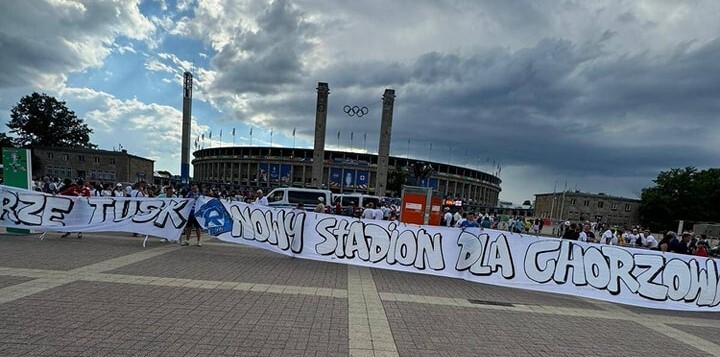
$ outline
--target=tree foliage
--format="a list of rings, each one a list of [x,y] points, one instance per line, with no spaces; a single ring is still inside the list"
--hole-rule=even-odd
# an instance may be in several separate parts
[[[67,108],[65,103],[45,94],[39,94],[35,92],[28,96],[24,96],[11,110],[11,120],[7,125],[15,136],[15,145],[21,147],[53,147],[76,148],[93,148],[98,147],[91,143],[89,135],[93,132],[75,113]]]
[[[387,183],[386,187],[389,192],[394,192],[395,196],[399,196],[402,190],[402,186],[406,183],[407,172],[405,169],[398,167],[392,167],[388,172]]]
[[[643,189],[641,194],[640,213],[642,225],[648,225],[653,229],[663,230],[675,228],[678,220],[684,220],[692,222],[720,222],[720,169],[716,168],[699,171],[693,167],[687,167],[683,169],[677,168],[661,172],[654,181],[655,186]]]

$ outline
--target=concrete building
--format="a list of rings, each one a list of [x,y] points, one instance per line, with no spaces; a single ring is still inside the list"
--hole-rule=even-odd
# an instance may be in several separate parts
[[[37,147],[32,149],[33,155],[33,176],[49,176],[74,179],[82,178],[88,181],[127,182],[135,182],[141,180],[152,180],[154,169],[154,161],[134,155],[128,154],[126,150],[116,151],[89,149],[59,148],[50,147]]]
[[[622,226],[639,224],[639,208],[640,200],[606,195],[602,193],[597,194],[575,191],[573,192],[543,193],[535,195],[535,215],[541,218],[549,218],[555,220],[584,221],[602,221],[614,225]]]
[[[219,147],[199,150],[193,153],[193,177],[195,181],[204,183],[225,184],[266,188],[281,186],[312,187],[313,149],[269,148],[270,147]],[[435,188],[446,196],[463,198],[478,206],[497,207],[501,180],[496,176],[480,171],[443,163],[431,163],[435,170],[433,174],[425,184]],[[325,187],[335,192],[361,192],[374,193],[378,174],[378,155],[372,154],[335,151],[325,150],[321,187]],[[389,167],[407,167],[418,160],[389,156]]]

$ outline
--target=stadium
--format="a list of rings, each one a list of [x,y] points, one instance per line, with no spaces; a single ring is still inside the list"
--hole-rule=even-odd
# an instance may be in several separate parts
[[[313,149],[235,146],[206,148],[193,152],[193,179],[197,182],[222,185],[257,187],[265,190],[283,186],[310,187],[313,157]],[[479,170],[436,162],[430,162],[434,171],[429,179],[417,183],[421,186],[431,186],[458,205],[480,208],[497,207],[501,181],[498,177]],[[323,188],[328,188],[334,193],[355,192],[373,194],[376,186],[378,154],[324,150]],[[410,158],[389,156],[389,171],[402,170],[420,161]],[[399,191],[392,194],[397,197]]]

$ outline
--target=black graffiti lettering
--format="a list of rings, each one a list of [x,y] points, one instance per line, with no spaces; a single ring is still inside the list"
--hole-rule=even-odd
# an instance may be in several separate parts
[[[442,254],[441,234],[430,236],[425,229],[420,229],[417,233],[411,230],[399,231],[396,223],[389,223],[387,227],[358,220],[350,222],[344,218],[328,217],[320,220],[316,223],[315,230],[323,240],[314,247],[317,254],[324,255],[333,255],[338,258],[345,259],[356,259],[376,263],[383,261],[390,265],[399,264],[406,266],[413,266],[419,269],[429,268],[436,270],[444,270],[444,260]]]
[[[375,263],[382,261],[388,254],[390,249],[390,233],[378,225],[373,225],[371,224],[366,226],[366,230],[369,235],[373,237],[370,244],[369,253],[369,261]]]
[[[319,243],[315,246],[316,252],[321,255],[330,255],[334,253],[337,246],[338,246],[337,241],[336,235],[330,229],[336,226],[337,220],[333,218],[328,218],[320,221],[316,226],[317,232],[324,241]]]
[[[27,226],[47,226],[51,227],[64,226],[64,221],[65,215],[71,212],[74,205],[73,199],[69,197],[47,195],[38,193],[13,192],[4,189],[0,194],[0,220],[7,220],[15,224]]]
[[[18,194],[17,215],[18,220],[25,225],[34,226],[39,226],[43,224],[42,218],[42,214],[45,204],[45,196],[38,194],[24,194]]]
[[[367,261],[369,258],[369,247],[366,240],[362,221],[356,221],[350,224],[349,234],[347,235],[345,249],[345,257],[349,258],[353,258],[356,251],[360,259]]]
[[[130,219],[132,219],[138,210],[137,201],[128,200],[116,201],[113,214],[115,223],[121,222]]]
[[[605,257],[599,249],[593,246],[586,249],[583,259],[585,264],[586,278],[589,285],[597,289],[604,289],[608,286],[610,278],[610,269]]]
[[[559,284],[563,284],[567,281],[570,269],[572,269],[573,275],[572,281],[574,285],[579,286],[587,285],[584,261],[583,259],[575,259],[583,256],[583,247],[571,241],[561,241],[560,251],[557,262],[557,267],[553,275],[553,280]]]
[[[639,282],[632,276],[632,270],[634,267],[634,260],[632,254],[627,250],[611,246],[602,246],[602,253],[608,258],[609,268],[609,273],[610,277],[607,289],[611,294],[616,295],[620,293],[621,281],[627,286],[630,292],[635,293],[639,290],[640,286]]]
[[[2,210],[0,216],[0,220],[7,220],[11,221],[16,224],[21,222],[18,218],[15,209],[18,203],[18,198],[13,192],[4,190],[1,191],[2,197],[1,202],[2,206]]]
[[[690,276],[690,269],[687,263],[678,259],[672,259],[666,263],[662,273],[663,284],[668,288],[668,298],[674,301],[678,301],[683,300],[690,290],[690,280],[686,278]]]
[[[556,264],[561,244],[561,240],[542,240],[531,243],[528,247],[524,261],[524,270],[527,277],[531,280],[540,283],[548,283],[552,278],[557,265]],[[544,260],[544,266],[539,265],[539,260]],[[550,258],[547,257],[549,254]]]
[[[457,243],[460,247],[460,251],[456,265],[456,270],[460,271],[467,270],[474,275],[486,276],[494,273],[500,270],[503,277],[507,279],[515,277],[514,266],[506,235],[500,234],[490,241],[490,236],[484,233],[477,236],[464,230],[459,236]]]
[[[294,253],[301,253],[303,248],[303,232],[306,213],[298,211],[271,210],[251,209],[251,206],[241,203],[235,203],[230,205],[229,212],[232,219],[232,225],[230,228],[230,233],[233,238],[240,238],[273,245],[284,251],[289,250]]]
[[[417,255],[420,259],[415,259],[414,266],[419,269],[425,269],[426,263],[429,267],[431,263],[431,253],[441,251],[442,235],[437,233],[432,236],[424,229],[420,229],[418,232],[417,242],[418,248]],[[437,269],[445,269],[444,260],[440,260],[441,265]],[[382,234],[380,234],[374,237],[373,241],[378,238],[382,239]],[[438,262],[433,262],[433,265],[437,265]]]
[[[654,282],[656,278],[662,271],[664,263],[664,259],[662,255],[640,254],[634,255],[635,267],[639,270],[646,269],[636,276],[636,278],[640,285],[638,292],[641,296],[652,300],[661,301],[667,300],[667,287]]]
[[[155,220],[162,210],[165,205],[163,200],[149,199],[142,199],[134,202],[138,204],[138,212],[132,217],[132,221],[136,223],[144,223],[149,222]]]
[[[715,260],[711,259],[707,259],[705,269],[700,269],[699,263],[696,259],[692,259],[689,263],[691,280],[690,281],[690,288],[687,295],[685,297],[685,301],[688,302],[696,301],[698,306],[712,306],[719,283],[718,270]]]
[[[65,215],[71,212],[74,205],[74,201],[68,198],[59,196],[46,196],[46,202],[42,217],[43,225],[50,226],[64,226],[64,221]]]
[[[187,219],[182,213],[182,212],[190,201],[188,200],[176,200],[173,199],[169,200],[163,200],[164,206],[153,223],[155,227],[165,228],[169,220],[174,228],[181,228],[185,226]]]
[[[416,258],[417,252],[417,241],[414,233],[410,231],[403,231],[399,236],[395,248],[395,258],[399,264],[407,266],[412,266]]]
[[[107,220],[107,216],[114,210],[116,203],[115,199],[111,198],[102,197],[100,198],[93,198],[92,200],[88,200],[88,204],[93,208],[93,210],[89,224],[95,224],[104,222]]]
[[[266,242],[270,235],[270,227],[266,219],[264,212],[260,210],[254,210],[250,217],[252,221],[254,226],[255,234],[254,239],[259,242]]]

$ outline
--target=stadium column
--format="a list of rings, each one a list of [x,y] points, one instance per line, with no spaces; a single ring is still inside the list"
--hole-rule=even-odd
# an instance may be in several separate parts
[[[184,72],[183,91],[183,102],[182,123],[181,146],[181,184],[189,184],[189,163],[191,124],[192,98],[192,86],[193,78],[191,72]]]
[[[377,174],[375,194],[381,197],[386,195],[386,190],[388,170],[392,125],[395,91],[391,89],[386,89],[383,96],[383,104],[381,118],[380,138],[379,142]]]
[[[328,83],[318,82],[317,93],[317,99],[314,143],[313,160],[311,186],[321,188],[323,181],[324,149],[325,142],[327,115],[327,110],[329,91]]]

